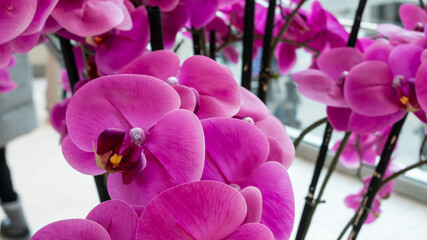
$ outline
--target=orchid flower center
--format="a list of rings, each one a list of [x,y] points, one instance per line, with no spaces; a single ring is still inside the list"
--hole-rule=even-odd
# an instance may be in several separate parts
[[[254,120],[250,117],[246,117],[242,119],[242,120],[251,124],[254,124]]]
[[[116,34],[116,29],[115,31],[114,29],[100,35],[89,37],[86,38],[86,42],[90,45],[97,47],[101,47],[100,46],[104,47],[108,47],[108,46],[113,39],[115,38]]]
[[[413,30],[415,31],[422,32],[424,31],[424,27],[423,23],[419,22],[417,22],[416,25],[415,25]]]
[[[415,79],[411,78],[407,79],[405,77],[401,75],[396,75],[393,80],[392,87],[396,89],[396,91],[398,98],[397,105],[403,110],[409,112],[414,112],[419,110],[420,106],[417,100],[415,90]]]
[[[98,138],[97,148],[95,152],[95,160],[98,167],[110,173],[129,171],[137,167],[144,168],[146,163],[144,158],[142,156],[143,147],[142,146],[145,140],[145,132],[140,128],[134,128],[129,131],[130,143],[125,147],[123,143],[126,133],[126,131],[119,129],[110,128],[103,131]],[[120,151],[123,147],[125,148],[121,151]]]
[[[349,73],[348,71],[343,71],[340,76],[337,83],[339,86],[343,86],[344,84],[344,82]]]
[[[178,85],[178,79],[175,77],[169,77],[166,82],[170,85]]]

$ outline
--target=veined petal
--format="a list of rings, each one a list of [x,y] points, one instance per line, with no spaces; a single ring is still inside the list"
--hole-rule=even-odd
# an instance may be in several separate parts
[[[287,134],[286,130],[282,122],[276,117],[270,114],[266,118],[260,121],[255,122],[255,126],[259,128],[263,132],[265,136],[273,138],[277,140],[281,147],[284,153],[282,161],[279,161],[287,168],[289,168],[294,159],[295,155],[295,149],[293,143]]]
[[[111,240],[111,239],[107,231],[99,224],[93,221],[84,219],[68,219],[54,222],[44,227],[38,231],[32,236],[31,240],[44,240],[48,239],[65,240],[73,239],[90,240]]]
[[[37,8],[34,16],[30,24],[25,30],[22,34],[23,35],[35,34],[36,33],[41,31],[47,19],[58,2],[58,0],[38,0],[37,3]]]
[[[74,144],[69,136],[66,136],[63,140],[61,145],[62,147],[62,152],[66,160],[70,165],[72,167],[78,171],[85,174],[92,175],[98,175],[104,173],[105,171],[98,168],[95,162],[93,149],[91,152],[84,151],[79,148]]]
[[[129,130],[134,127],[138,127],[146,131],[158,121],[163,115],[172,110],[179,108],[180,104],[179,97],[175,90],[166,83],[158,79],[147,76],[137,75],[111,75],[93,80],[86,84],[77,91],[70,101],[66,115],[66,119],[70,136],[75,144],[83,150],[88,152],[93,150],[93,142],[96,142],[101,132],[108,128],[116,128],[125,130]]]
[[[137,240],[150,239],[223,239],[237,229],[245,217],[246,213],[246,204],[242,195],[235,189],[222,183],[211,181],[201,181],[180,185],[163,192],[151,201],[142,214],[137,231]]]
[[[206,164],[204,172],[203,179],[216,179],[218,176],[210,176],[206,174],[215,172],[206,168],[215,167],[225,179],[227,184],[236,183],[243,181],[247,178],[263,163],[268,159],[269,147],[267,139],[261,131],[251,124],[237,119],[219,118],[202,120],[206,143],[206,152],[212,157],[211,159],[215,164]],[[211,160],[206,158],[206,161]]]
[[[361,52],[354,48],[346,47],[337,48],[331,49],[325,52],[319,56],[317,60],[317,64],[320,70],[327,74],[328,76],[336,81],[338,80],[344,71],[349,71],[353,67],[358,64],[362,62],[364,58]]]
[[[158,78],[164,81],[171,77],[177,77],[180,61],[178,55],[171,51],[163,50],[157,50],[159,51],[149,52],[139,57],[128,64],[122,68],[119,72],[121,74],[137,74],[146,75]]]
[[[408,79],[415,77],[416,72],[418,68],[421,63],[421,59],[420,59],[423,48],[412,44],[405,44],[395,47],[391,52],[389,58],[389,65],[392,72],[394,76],[401,75]]]
[[[112,240],[134,240],[136,236],[136,231],[139,220],[139,217],[131,206],[124,202],[119,200],[111,200],[102,203],[93,208],[86,218],[87,219],[96,222],[106,229],[110,236]]]
[[[272,161],[263,164],[245,181],[241,185],[241,187],[252,186],[256,187],[262,192],[263,205],[261,222],[267,226],[273,233],[276,239],[289,239],[293,227],[295,214],[294,211],[294,198],[291,181],[284,166],[276,162]]]
[[[234,115],[238,112],[240,104],[240,92],[239,87],[232,74],[221,65],[209,58],[202,56],[194,56],[189,58],[182,64],[179,79],[179,83],[188,87],[191,87],[197,90],[200,96],[200,107],[197,113],[197,116],[202,119],[212,117],[230,117]]]
[[[51,15],[55,20],[67,30],[72,33],[82,37],[99,35],[108,31],[118,25],[124,20],[125,16],[121,7],[122,3],[119,1],[108,1],[90,0],[78,3],[74,0],[60,0]]]
[[[342,93],[342,88],[337,85],[337,81],[331,78],[321,71],[312,69],[308,69],[300,72],[298,72],[292,75],[292,79],[298,84],[298,91],[303,95],[311,99],[330,106],[341,107],[346,107],[347,104]]]
[[[174,88],[179,95],[181,100],[181,104],[180,109],[185,109],[190,111],[193,112],[198,108],[197,104],[197,99],[196,94],[193,89],[187,87],[182,85],[173,85],[172,87]]]
[[[28,27],[32,20],[36,12],[37,6],[38,1],[18,0],[2,0],[0,4],[0,27],[1,31],[0,40],[0,45],[5,43],[11,40],[19,35]]]
[[[241,226],[235,231],[227,237],[226,236],[225,240],[233,240],[252,239],[273,240],[274,236],[270,229],[266,226],[262,224],[258,223],[249,223]]]
[[[254,94],[248,90],[242,87],[240,87],[241,99],[241,103],[239,112],[235,115],[242,118],[247,117],[251,117],[254,121],[258,121],[264,119],[269,113],[269,111],[265,104]]]
[[[259,223],[261,219],[262,213],[262,195],[260,191],[260,190],[255,187],[251,186],[250,186],[241,190],[240,192],[243,196],[245,199],[247,207],[247,214],[245,218],[244,223]]]
[[[365,61],[352,69],[347,76],[344,87],[344,95],[349,106],[355,112],[368,116],[378,116],[396,113],[399,109],[397,103],[398,98],[395,90],[392,86],[393,76],[387,64],[380,61]]]

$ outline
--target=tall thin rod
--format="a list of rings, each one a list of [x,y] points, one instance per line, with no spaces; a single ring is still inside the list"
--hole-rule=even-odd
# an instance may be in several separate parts
[[[71,41],[62,37],[58,36],[60,43],[64,60],[65,66],[69,80],[72,91],[74,94],[74,87],[79,79],[78,71],[77,68],[71,43],[69,42]],[[105,174],[101,175],[95,176],[94,177],[99,197],[102,202],[110,199],[108,192],[106,183]]]
[[[269,0],[269,5],[264,37],[263,46],[261,69],[259,76],[258,96],[265,104],[266,102],[268,88],[268,84],[271,72],[271,68],[269,63],[270,55],[270,50],[272,42],[272,36],[274,24],[275,11],[276,5],[276,0]]]
[[[211,59],[216,60],[216,56],[215,51],[216,53],[216,34],[215,30],[211,30],[209,34],[210,38],[209,49],[209,55]]]
[[[162,28],[161,15],[160,8],[158,7],[148,7],[148,11],[150,27],[150,39],[151,47],[152,51],[160,50],[164,49],[163,39],[162,32]]]
[[[254,24],[255,4],[255,0],[246,0],[245,8],[244,23],[243,41],[242,70],[242,79],[241,77],[242,86],[250,91],[251,91],[252,68],[254,37]]]

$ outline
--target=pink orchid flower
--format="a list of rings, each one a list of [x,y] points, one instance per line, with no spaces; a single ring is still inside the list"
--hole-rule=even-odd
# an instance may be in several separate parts
[[[114,199],[121,199],[131,204],[146,205],[154,196],[170,187],[183,183],[199,180],[203,171],[204,149],[204,140],[202,128],[199,120],[194,114],[186,110],[179,110],[180,98],[174,89],[167,84],[153,77],[133,75],[112,75],[95,79],[86,84],[77,91],[70,100],[66,114],[66,121],[69,134],[64,140],[62,146],[64,156],[71,166],[83,173],[96,175],[106,171],[114,174],[109,174],[108,185],[110,196]]]
[[[258,223],[245,223],[244,220],[250,207],[243,195],[233,188],[222,183],[210,181],[202,181],[184,184],[168,189],[153,199],[147,207],[131,206],[121,200],[111,200],[100,204],[93,209],[85,219],[72,219],[55,222],[44,227],[34,234],[32,240],[56,239],[60,240],[71,239],[77,239],[88,240],[92,239],[109,240],[170,239],[185,239],[189,238],[200,239],[225,239],[229,240],[248,239],[257,239],[274,240],[273,234],[265,225]]]
[[[415,76],[421,63],[420,58],[423,49],[415,45],[409,44],[402,44],[392,49],[389,54],[387,63],[381,60],[368,60],[358,65],[350,70],[345,83],[344,92],[345,98],[348,105],[352,110],[360,114],[373,117],[392,115],[400,115],[402,118],[405,112],[420,112],[421,108],[417,98]],[[415,115],[426,115],[419,113]]]
[[[44,227],[38,231],[32,236],[31,240],[59,239],[57,240],[75,239],[88,240],[92,239],[107,240],[134,240],[136,237],[136,231],[139,221],[139,217],[133,208],[125,202],[118,200],[111,200],[100,204],[91,211],[85,219],[71,219],[58,221],[50,224]]]
[[[129,31],[119,31],[113,30],[102,35],[95,36],[92,38],[96,47],[96,52],[95,61],[97,65],[97,69],[100,74],[103,75],[115,74],[121,68],[144,53],[149,42],[150,38],[150,34],[148,18],[148,14],[146,8],[142,6],[138,8],[131,13],[132,27]]]
[[[122,68],[118,73],[129,74],[141,74],[155,77],[169,83],[177,92],[181,98],[181,108],[195,112],[197,116],[201,119],[213,117],[231,117],[238,112],[240,104],[240,93],[238,85],[229,71],[223,66],[209,58],[202,56],[193,56],[184,61],[181,68],[179,58],[174,52],[164,50],[160,50],[145,54]]]
[[[250,186],[258,188],[262,196],[262,209],[261,222],[267,226],[273,233],[276,239],[288,239],[292,230],[294,219],[294,201],[292,187],[290,180],[285,167],[280,163],[273,161],[267,161],[269,153],[269,143],[267,139],[261,131],[251,124],[237,119],[221,118],[213,118],[202,120],[206,144],[206,156],[204,169],[202,179],[207,180],[213,180],[223,182],[240,190]]]
[[[367,218],[364,223],[367,224],[374,222],[378,218],[381,211],[380,207],[382,199],[387,199],[393,191],[394,185],[394,181],[391,181],[382,188],[379,191],[376,195],[372,206]],[[355,211],[357,211],[359,207],[364,195],[367,191],[367,189],[372,178],[371,176],[364,178],[364,186],[361,191],[357,194],[350,195],[346,197],[344,201],[346,206],[353,209]],[[384,179],[391,175],[396,167],[391,163],[390,163],[383,178]]]
[[[130,20],[129,12],[126,5],[127,1],[121,0],[85,0],[87,1],[79,0],[60,0],[56,6],[51,15],[56,21],[68,31],[82,37],[93,36],[102,34],[114,28],[122,30],[130,30],[132,26],[132,22]]]
[[[272,232],[264,225],[255,222],[245,223],[244,220],[248,215],[249,207],[244,196],[235,189],[222,183],[211,181],[200,181],[202,182],[187,183],[167,190],[154,198],[144,210],[140,219],[136,239],[140,240],[145,239],[225,239],[274,239]]]
[[[295,149],[292,141],[289,137],[283,124],[274,116],[270,114],[268,109],[265,105],[256,95],[244,88],[240,86],[241,98],[241,103],[239,112],[233,117],[251,122],[263,132],[269,141],[270,151],[268,161],[276,161],[283,164],[288,170],[294,159],[295,155]]]
[[[378,138],[373,134],[358,134],[352,133],[339,159],[341,164],[347,168],[355,169],[360,167],[361,162],[366,163],[370,165],[374,165],[376,160],[377,154],[375,147],[376,142],[377,144]],[[335,143],[331,151],[337,152],[338,148],[341,143],[341,140]]]
[[[3,0],[0,5],[0,29],[2,29],[2,33],[0,37],[0,44],[6,43],[19,36],[30,24],[36,12],[37,6],[38,1],[34,0],[29,1],[27,0]]]

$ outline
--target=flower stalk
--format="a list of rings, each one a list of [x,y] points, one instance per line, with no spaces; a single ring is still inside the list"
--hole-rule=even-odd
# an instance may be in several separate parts
[[[241,81],[243,87],[251,91],[252,66],[253,53],[254,33],[254,27],[255,5],[255,0],[247,0],[245,5],[244,26],[243,40],[242,71],[242,77]]]
[[[353,227],[351,234],[350,232],[349,240],[357,239],[357,236],[367,217],[376,195],[381,186],[382,178],[389,164],[391,157],[393,151],[395,146],[401,130],[404,123],[407,115],[395,124],[393,126],[389,135],[384,149],[381,155],[381,158],[372,176],[368,189],[361,202],[359,209],[356,214],[356,217],[352,225]]]
[[[151,47],[152,51],[160,50],[164,49],[163,39],[162,32],[161,13],[159,7],[148,7],[148,12],[150,27],[150,39]]]
[[[78,72],[71,43],[69,42],[71,41],[62,37],[58,36],[60,43],[61,47],[67,74],[69,79],[71,89],[74,94],[74,87],[79,79]],[[106,185],[106,179],[104,175],[98,175],[94,177],[99,197],[101,202],[103,202],[111,199],[108,192]]]

